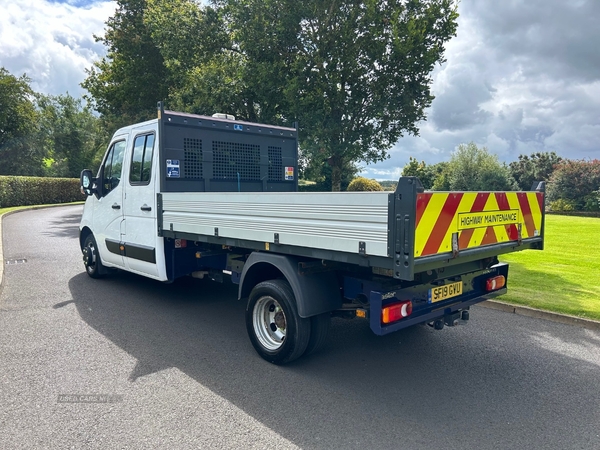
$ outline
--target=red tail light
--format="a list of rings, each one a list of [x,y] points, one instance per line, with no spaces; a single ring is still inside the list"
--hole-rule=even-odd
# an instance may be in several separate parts
[[[500,289],[504,287],[506,283],[506,278],[502,275],[488,279],[486,282],[486,291],[492,291]]]
[[[391,323],[406,317],[412,313],[412,301],[404,301],[402,302],[396,303],[386,306],[382,309],[381,318],[382,323],[386,324]]]

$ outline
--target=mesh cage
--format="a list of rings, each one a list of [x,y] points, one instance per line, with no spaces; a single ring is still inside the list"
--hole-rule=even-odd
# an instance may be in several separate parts
[[[237,179],[238,173],[241,180],[249,180],[260,181],[260,146],[258,145],[218,141],[213,141],[213,178],[218,179]]]
[[[268,156],[269,162],[268,173],[268,177],[269,181],[282,181],[283,179],[282,147],[268,146]]]
[[[184,138],[184,143],[183,147],[184,151],[183,178],[192,179],[201,179],[203,174],[202,165],[203,158],[202,151],[202,140],[193,138]]]

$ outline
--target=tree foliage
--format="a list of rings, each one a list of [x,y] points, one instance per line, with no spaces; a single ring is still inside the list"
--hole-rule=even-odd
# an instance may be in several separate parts
[[[516,181],[521,190],[530,190],[534,182],[543,181],[549,181],[556,165],[562,161],[562,158],[558,156],[555,152],[538,152],[533,153],[529,156],[525,155],[519,155],[518,161],[514,161],[509,164],[511,174]]]
[[[559,200],[563,200],[573,205],[575,210],[596,210],[600,209],[598,191],[600,191],[600,160],[596,159],[592,160],[563,160],[556,166],[552,175],[548,188],[548,201],[553,202]]]
[[[340,190],[344,168],[361,161],[368,163],[387,159],[387,150],[405,133],[418,134],[417,123],[425,118],[425,109],[432,102],[430,74],[435,64],[443,61],[445,43],[455,34],[457,14],[454,0],[377,1],[319,0],[214,0],[211,5],[202,5],[192,0],[165,2],[158,0],[119,0],[117,14],[107,22],[107,34],[100,40],[108,46],[108,55],[91,71],[84,85],[96,99],[99,112],[131,115],[152,105],[168,86],[169,103],[178,109],[199,113],[228,112],[248,120],[288,125],[299,120],[301,147],[315,161],[315,167],[331,167],[332,189]],[[143,91],[154,98],[140,97]]]
[[[38,142],[39,136],[37,126],[37,119],[38,115],[35,106],[33,92],[30,86],[30,79],[26,76],[16,77],[2,67],[0,71],[0,175],[42,175],[42,149]]]
[[[37,102],[40,115],[40,128],[45,150],[45,174],[50,176],[67,177],[78,177],[82,169],[89,168],[98,164],[106,144],[108,137],[98,118],[93,115],[90,108],[82,103],[82,99],[76,99],[68,94],[56,96],[37,95]]]
[[[292,105],[306,134],[304,145],[311,149],[315,158],[326,156],[332,160],[332,188],[337,188],[344,161],[376,162],[388,158],[387,150],[405,133],[418,134],[416,123],[425,118],[424,110],[433,100],[429,87],[431,80],[429,75],[436,63],[443,60],[444,43],[456,32],[455,12],[451,3],[446,1],[392,2],[369,1],[359,5],[354,2],[327,2],[320,0],[308,4],[300,35],[300,57],[295,62],[296,75],[294,81],[299,101]]]
[[[402,172],[402,176],[414,176],[419,178],[422,184],[425,189],[430,189],[432,188],[437,174],[435,165],[427,165],[424,161],[418,162],[419,161],[411,156],[408,163],[404,167]]]
[[[362,2],[310,0],[299,2],[284,0],[225,0],[218,2],[228,14],[226,22],[239,48],[260,77],[249,85],[267,87],[268,91],[258,92],[259,105],[280,108],[283,117],[299,119],[301,145],[316,160],[329,161],[332,168],[332,186],[335,191],[340,189],[343,166],[347,162],[376,162],[388,158],[387,150],[405,133],[418,134],[416,123],[425,118],[424,110],[433,100],[429,87],[431,82],[430,73],[436,63],[443,61],[444,45],[455,33],[457,15],[454,3],[448,0],[393,1],[383,2],[372,0]],[[265,86],[264,79],[272,80]]]
[[[117,128],[123,125],[155,117],[157,101],[167,98],[169,81],[166,77],[167,73],[162,55],[152,38],[149,30],[144,21],[147,4],[146,0],[117,0],[117,9],[114,16],[108,19],[104,36],[96,36],[96,40],[103,43],[107,48],[106,56],[95,63],[93,67],[87,71],[88,76],[81,85],[91,94],[87,98],[108,123],[109,128]]]
[[[174,0],[167,2],[160,0],[147,0],[147,5],[144,15],[144,24],[153,42],[164,61],[165,76],[168,81],[168,108],[182,111],[209,115],[221,111],[240,116],[236,102],[241,95],[239,70],[241,62],[238,54],[224,51],[231,46],[221,18],[211,6],[202,6],[194,0]]]
[[[0,175],[18,175],[64,177],[78,177],[81,170],[99,162],[106,143],[107,134],[101,122],[81,99],[76,99],[69,95],[49,96],[37,93],[32,90],[28,76],[16,77],[0,67]]]
[[[299,176],[303,179],[316,182],[311,187],[311,191],[332,191],[332,167],[328,161],[324,161],[311,159],[310,154],[307,154],[303,149],[299,149]],[[351,162],[346,162],[342,171],[341,186],[341,190],[347,190],[349,184],[357,175],[360,171],[360,167]]]
[[[442,173],[435,179],[433,189],[438,190],[483,191],[500,191],[517,189],[516,183],[511,175],[507,165],[499,162],[497,155],[491,154],[485,147],[479,148],[473,143],[459,145],[458,149],[453,153],[450,160],[444,168]]]

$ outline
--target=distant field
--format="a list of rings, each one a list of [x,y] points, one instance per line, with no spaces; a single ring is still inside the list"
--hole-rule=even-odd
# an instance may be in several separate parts
[[[600,320],[600,218],[551,215],[546,215],[545,249],[541,251],[528,250],[501,256],[500,261],[510,263],[508,287],[508,293],[498,300],[591,319]]]

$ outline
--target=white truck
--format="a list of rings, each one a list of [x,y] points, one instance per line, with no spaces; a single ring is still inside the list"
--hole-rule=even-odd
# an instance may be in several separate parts
[[[425,192],[416,177],[400,177],[396,192],[298,192],[297,129],[237,121],[230,117],[212,117],[165,111],[159,102],[157,119],[122,128],[113,135],[96,177],[87,169],[81,173],[81,189],[87,196],[80,227],[80,242],[86,272],[92,277],[101,277],[114,267],[167,283],[186,275],[222,281],[226,275],[239,285],[239,298],[247,301],[246,323],[250,341],[262,358],[281,365],[316,350],[326,341],[331,316],[366,319],[374,333],[381,335],[420,323],[441,329],[469,318],[469,306],[507,292],[508,266],[498,261],[499,254],[526,249],[542,249],[544,232],[544,183],[527,192]]]

